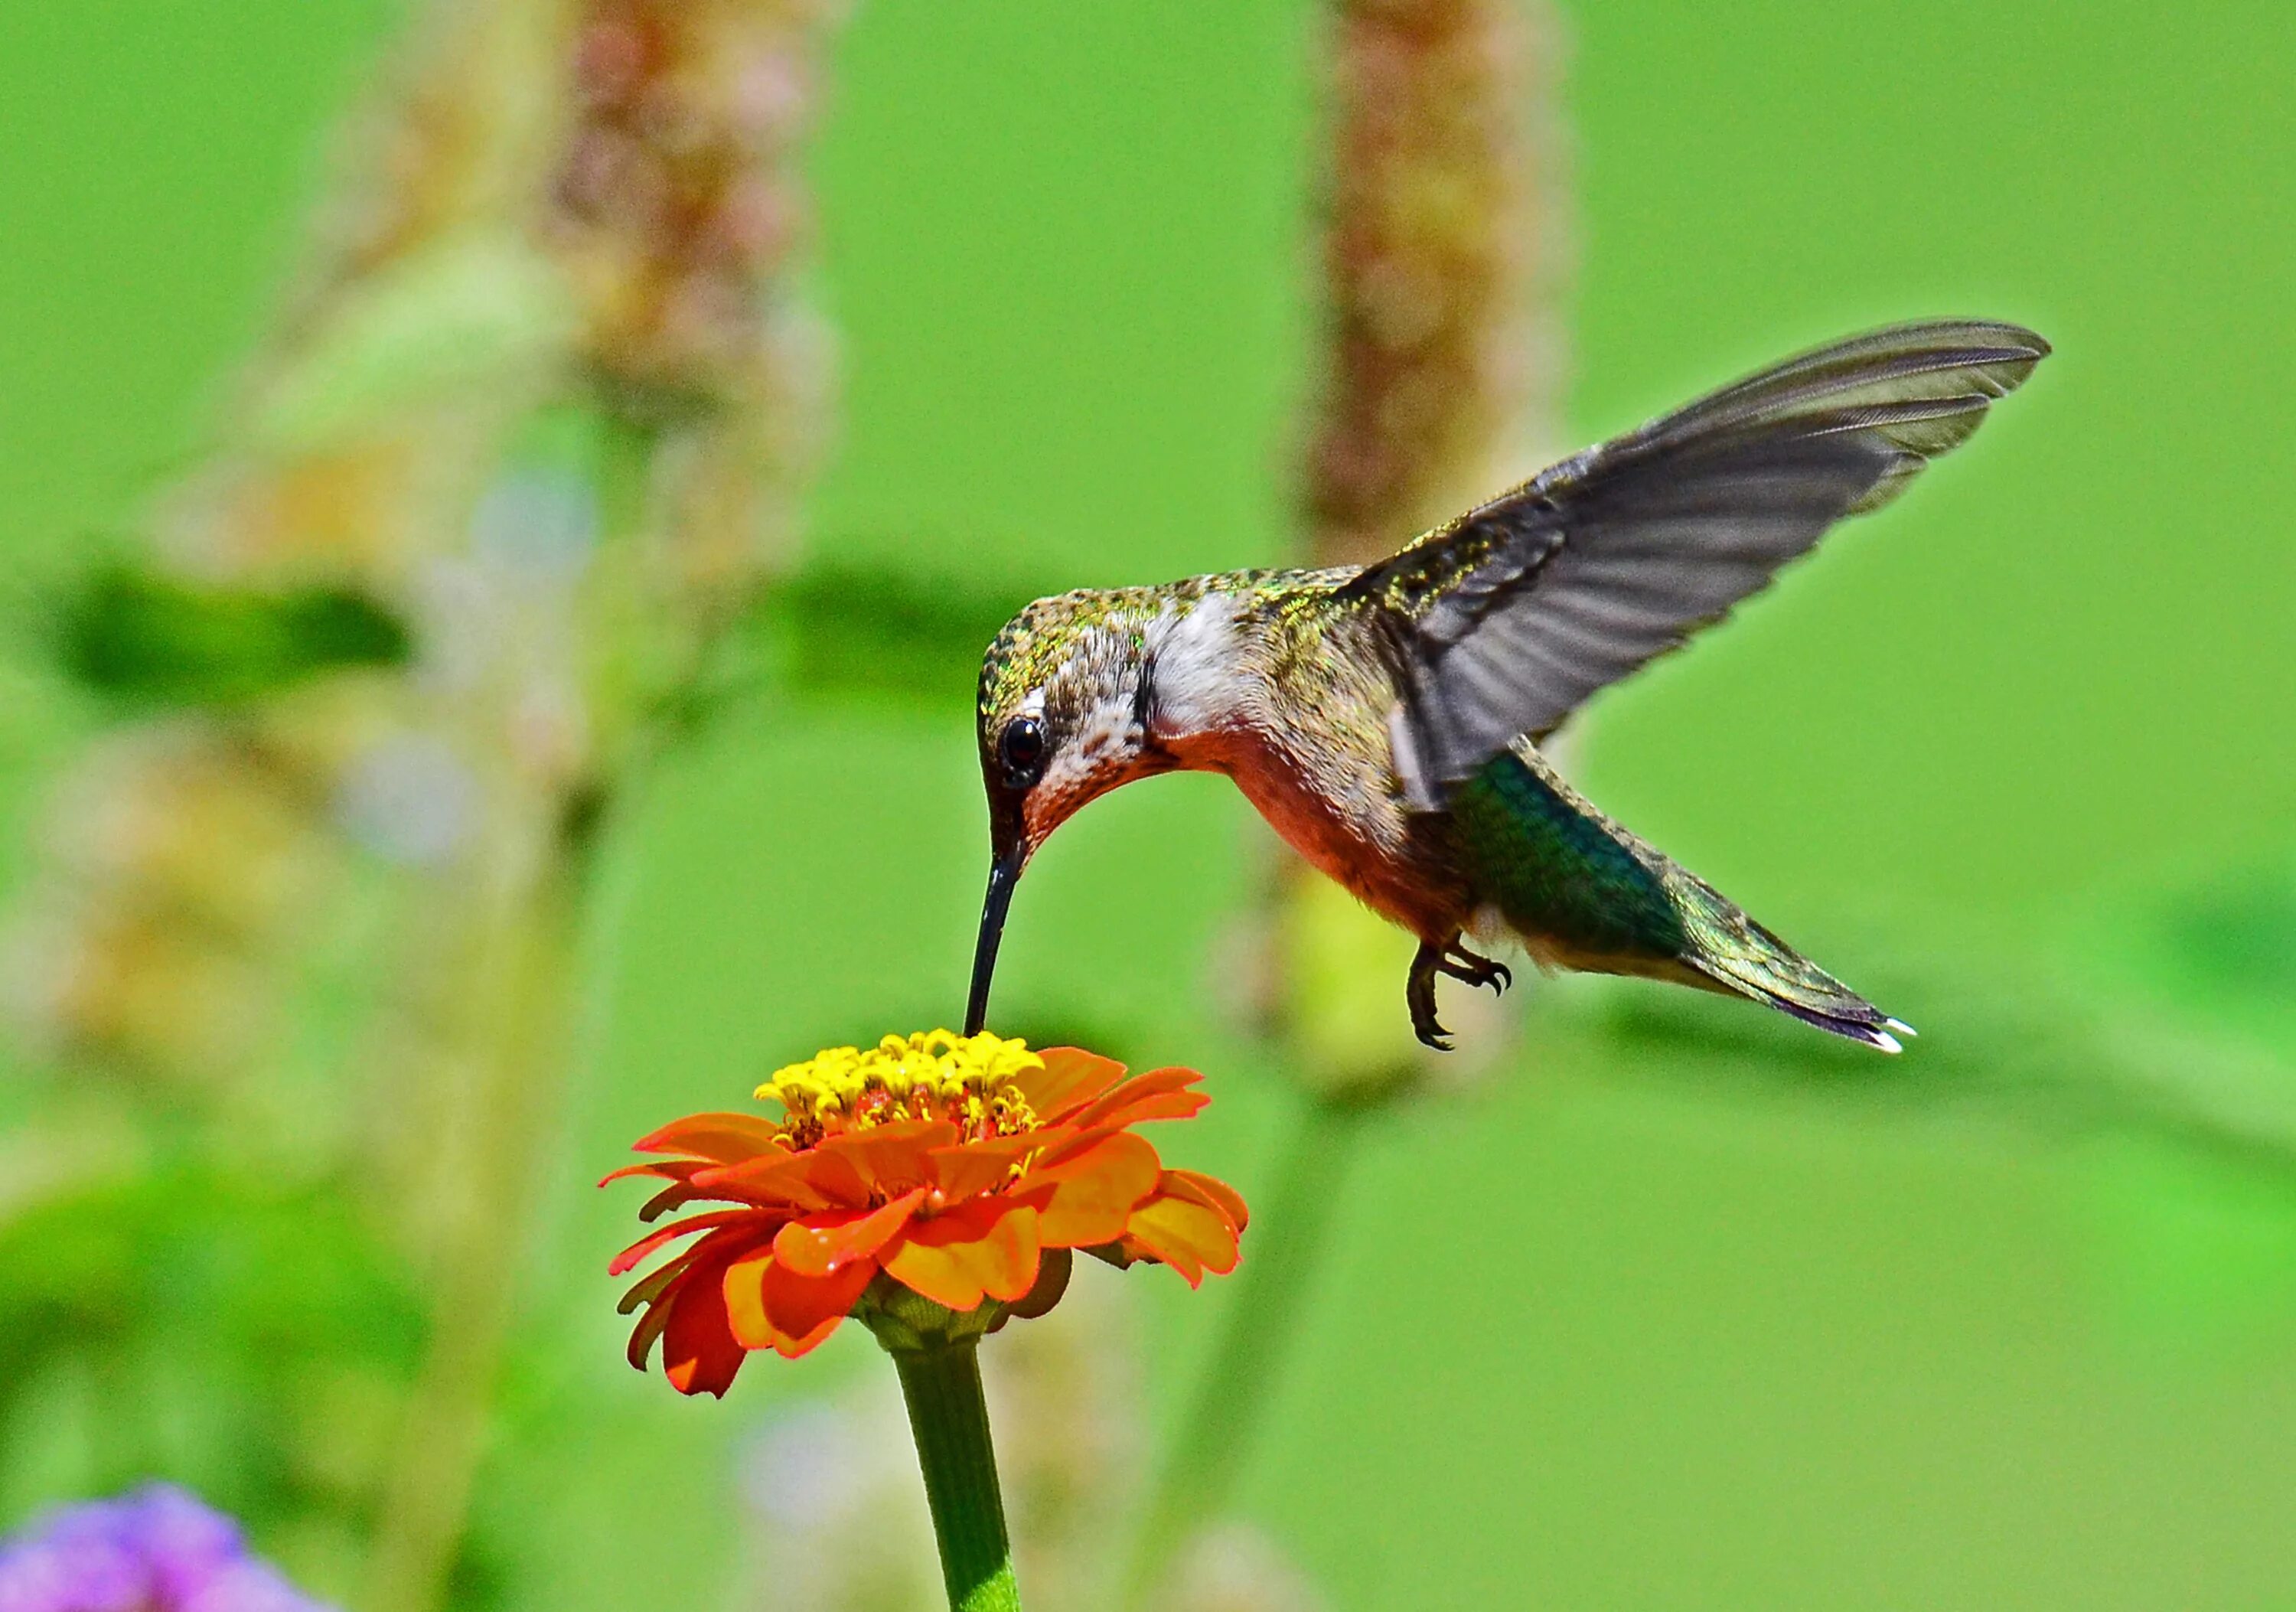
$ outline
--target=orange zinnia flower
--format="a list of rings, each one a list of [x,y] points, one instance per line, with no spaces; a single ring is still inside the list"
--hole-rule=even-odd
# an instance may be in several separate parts
[[[1083,1248],[1120,1265],[1142,1259],[1168,1263],[1191,1283],[1235,1268],[1247,1209],[1232,1188],[1198,1173],[1164,1169],[1153,1147],[1128,1128],[1145,1120],[1189,1117],[1207,1104],[1195,1071],[1165,1067],[1125,1080],[1123,1065],[1074,1048],[1031,1053],[1021,1040],[938,1032],[886,1039],[874,1049],[836,1049],[780,1071],[758,1091],[782,1103],[783,1118],[719,1113],[679,1119],[636,1144],[637,1151],[668,1156],[608,1176],[650,1175],[669,1183],[642,1211],[645,1220],[701,1200],[734,1205],[686,1218],[633,1245],[611,1267],[619,1276],[677,1238],[701,1238],[631,1287],[622,1311],[645,1307],[630,1339],[629,1358],[641,1369],[660,1338],[667,1377],[683,1393],[723,1394],[748,1351],[770,1348],[791,1359],[820,1345],[847,1315],[909,1294],[994,1325],[1009,1314],[1039,1314],[1059,1297],[1069,1248]]]

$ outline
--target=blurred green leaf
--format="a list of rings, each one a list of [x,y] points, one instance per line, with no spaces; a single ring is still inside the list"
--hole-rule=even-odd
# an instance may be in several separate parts
[[[2119,988],[2173,1016],[2233,1027],[2289,1058],[2296,1058],[2296,854],[2224,868],[2210,877],[2092,927],[2088,948],[2095,967]]]
[[[2279,1003],[2296,1002],[2296,881],[2281,869],[2278,876],[2252,876],[2226,882],[2175,905],[2166,916],[2166,934],[2202,976],[2226,991],[2267,998]]]
[[[751,609],[716,646],[713,665],[683,695],[672,722],[690,729],[727,708],[770,690],[804,701],[901,703],[969,711],[974,699],[982,655],[1004,623],[1028,601],[1053,590],[1025,580],[946,575],[816,559],[763,591]]]
[[[93,692],[133,703],[172,706],[228,703],[259,697],[332,670],[404,664],[412,652],[409,630],[396,615],[364,594],[343,588],[316,587],[274,592],[201,586],[123,564],[103,568],[86,580],[62,609],[56,638],[58,657],[69,675]]]
[[[186,1164],[51,1197],[0,1223],[0,1427],[54,1408],[38,1400],[40,1385],[78,1373],[104,1386],[86,1411],[94,1426],[84,1444],[102,1456],[70,1486],[90,1492],[152,1474],[177,1477],[250,1518],[300,1526],[316,1514],[348,1517],[363,1509],[368,1464],[344,1443],[391,1437],[398,1400],[418,1364],[423,1316],[411,1276],[334,1183],[287,1186],[200,1164]],[[311,1416],[313,1404],[336,1408],[328,1417]]]
[[[782,645],[782,667],[789,686],[800,692],[835,695],[891,695],[969,707],[974,699],[983,653],[1016,610],[1047,589],[997,578],[942,576],[825,561],[808,565],[766,596],[761,623]]]

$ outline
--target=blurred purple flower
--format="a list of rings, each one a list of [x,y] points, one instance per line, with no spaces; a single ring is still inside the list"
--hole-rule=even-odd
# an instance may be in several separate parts
[[[275,1568],[249,1554],[239,1526],[177,1487],[156,1484],[123,1497],[74,1506],[50,1515],[0,1547],[0,1612],[328,1612],[327,1608],[299,1592]]]

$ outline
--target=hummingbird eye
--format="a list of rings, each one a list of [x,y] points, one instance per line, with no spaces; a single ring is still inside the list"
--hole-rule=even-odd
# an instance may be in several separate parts
[[[1033,785],[1040,776],[1045,760],[1046,742],[1041,720],[1033,716],[1020,716],[1008,722],[1002,730],[998,744],[999,760],[1009,785],[1021,789]]]

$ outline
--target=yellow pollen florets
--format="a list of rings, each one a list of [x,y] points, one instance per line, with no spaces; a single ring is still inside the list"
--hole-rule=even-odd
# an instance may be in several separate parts
[[[938,1030],[907,1036],[889,1035],[866,1052],[851,1046],[825,1049],[809,1060],[783,1067],[757,1090],[758,1097],[779,1099],[785,1110],[785,1134],[796,1147],[810,1147],[827,1136],[906,1120],[940,1119],[953,1122],[965,1139],[1019,1134],[1036,1128],[1037,1119],[1013,1077],[1045,1065],[1022,1040],[984,1032],[969,1038]]]

